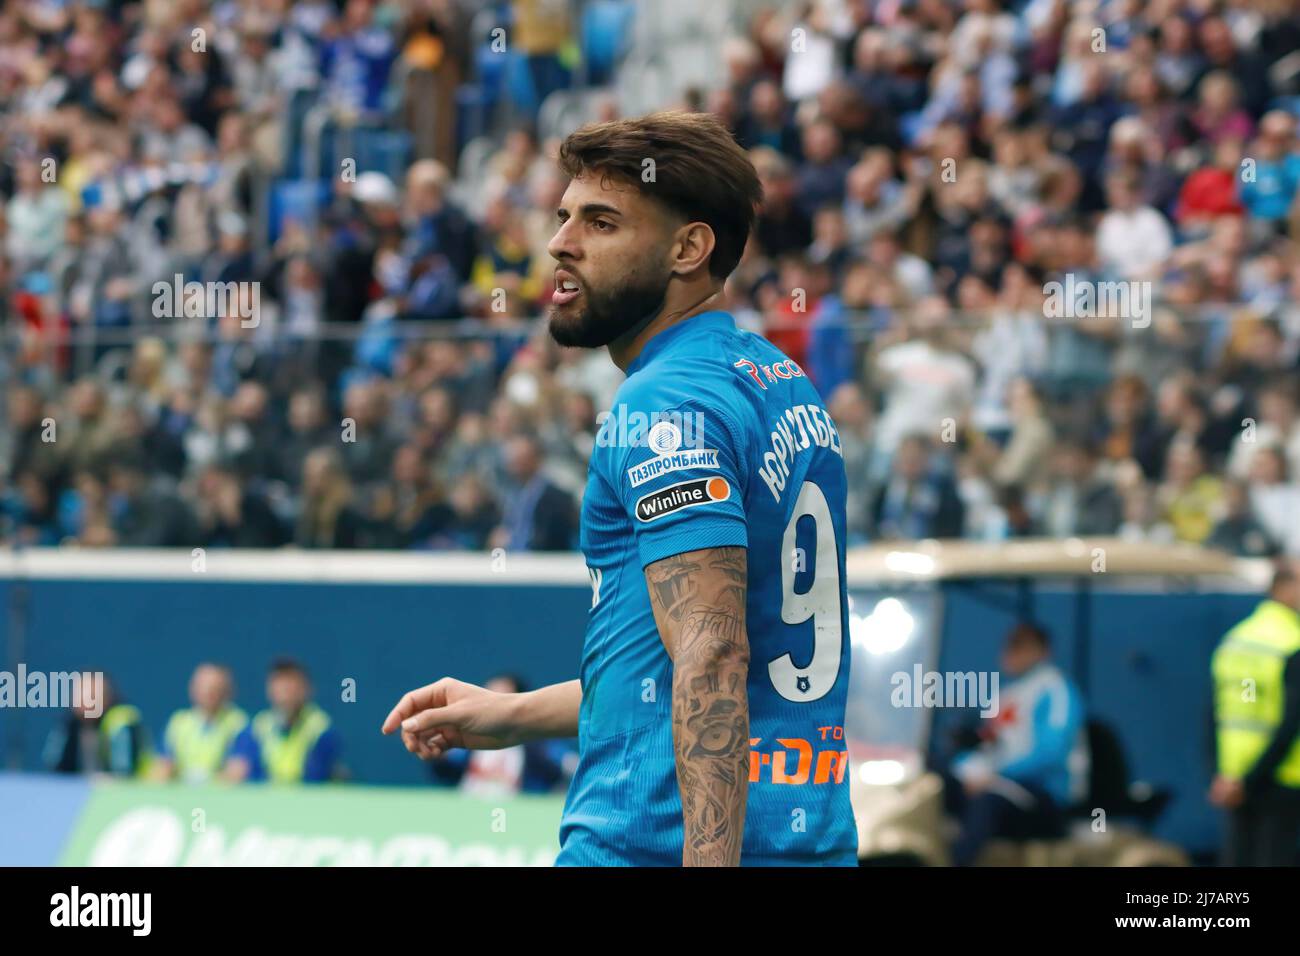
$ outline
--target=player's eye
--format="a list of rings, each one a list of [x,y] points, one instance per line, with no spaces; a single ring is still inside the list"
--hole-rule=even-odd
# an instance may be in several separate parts
[[[598,231],[607,231],[612,230],[614,224],[606,220],[597,219],[592,221],[592,227]]]

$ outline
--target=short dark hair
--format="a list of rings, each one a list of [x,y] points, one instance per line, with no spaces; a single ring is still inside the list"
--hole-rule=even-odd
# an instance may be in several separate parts
[[[269,676],[294,675],[300,676],[305,680],[311,680],[304,665],[295,659],[288,657],[278,657],[272,661],[269,671]]]
[[[625,182],[689,220],[707,223],[715,235],[715,247],[708,264],[711,276],[724,279],[733,272],[741,257],[762,200],[762,187],[753,163],[724,125],[712,114],[664,111],[637,118],[590,124],[570,134],[559,147],[558,161],[561,171],[572,179],[592,171]],[[654,181],[643,180],[644,160],[654,160]]]
[[[1045,628],[1036,622],[1023,620],[1015,624],[1007,636],[1007,643],[1018,643],[1029,642],[1036,643],[1042,650],[1050,650],[1050,637]]]

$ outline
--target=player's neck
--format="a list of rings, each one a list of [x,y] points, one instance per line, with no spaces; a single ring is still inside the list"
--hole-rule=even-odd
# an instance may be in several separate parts
[[[721,287],[711,287],[702,291],[685,306],[666,304],[664,308],[608,345],[609,354],[615,365],[625,372],[651,338],[672,326],[715,308],[722,291]]]

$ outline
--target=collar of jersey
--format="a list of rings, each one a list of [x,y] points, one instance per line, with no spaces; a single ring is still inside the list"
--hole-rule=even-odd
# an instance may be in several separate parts
[[[709,329],[735,329],[735,320],[729,312],[716,310],[699,314],[675,324],[654,336],[646,342],[637,357],[632,361],[627,369],[626,374],[630,376],[645,365],[654,356],[674,341],[689,333]]]

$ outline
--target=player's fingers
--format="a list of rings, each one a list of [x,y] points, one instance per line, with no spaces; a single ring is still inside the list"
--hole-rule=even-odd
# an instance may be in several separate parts
[[[456,728],[463,716],[463,709],[453,706],[427,708],[405,718],[401,723],[402,731],[418,734],[429,730],[440,725],[445,725]]]
[[[437,733],[431,734],[423,733],[419,734],[403,730],[401,736],[402,740],[408,751],[424,759],[440,756],[447,748],[445,739],[442,734]]]
[[[390,733],[397,729],[405,718],[429,705],[420,699],[426,696],[427,687],[407,692],[387,716],[381,728],[382,732],[386,734]]]
[[[428,761],[443,756],[449,748],[447,740],[442,733],[436,731],[431,734],[424,733],[411,735],[415,738],[417,751],[420,759]]]
[[[400,699],[398,703],[389,713],[386,717],[381,726],[381,732],[384,734],[390,734],[400,726],[403,715],[405,709],[410,706],[411,693],[408,692]]]
[[[428,708],[438,706],[445,701],[446,679],[441,679],[430,684],[406,693],[388,715],[381,728],[383,733],[388,734],[397,730],[404,720],[412,715]]]
[[[418,753],[419,747],[419,741],[416,735],[408,732],[402,732],[400,736],[403,744],[410,753]]]

